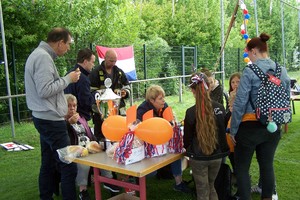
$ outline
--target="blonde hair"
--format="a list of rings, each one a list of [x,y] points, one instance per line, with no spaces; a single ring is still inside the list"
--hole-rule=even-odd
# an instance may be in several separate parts
[[[65,94],[65,98],[66,98],[68,104],[70,101],[75,101],[77,104],[77,100],[76,96],[75,96],[71,94]]]
[[[161,86],[157,85],[152,85],[147,89],[146,93],[146,97],[145,100],[149,102],[150,102],[151,99],[155,100],[159,95],[162,95],[163,97],[165,96],[165,92]]]
[[[205,82],[209,88],[208,80],[207,76],[203,73],[199,73],[191,75],[191,84],[190,86],[194,91],[196,102],[196,131],[198,142],[199,147],[205,155],[211,155],[217,147],[218,142],[217,135],[217,127],[213,108],[209,93],[205,87]],[[192,81],[192,78],[196,76],[200,77],[199,81]]]

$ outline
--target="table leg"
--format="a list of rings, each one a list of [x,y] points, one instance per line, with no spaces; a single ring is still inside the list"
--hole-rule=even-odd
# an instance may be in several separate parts
[[[140,177],[139,180],[139,184],[140,190],[139,188],[140,196],[140,200],[146,200],[146,176],[142,177]]]
[[[99,177],[99,169],[94,167],[93,169],[94,171],[94,181],[95,195],[95,199],[97,200],[101,200],[101,185],[100,181],[98,177]]]
[[[295,114],[295,111],[294,100],[292,100],[292,104],[293,114]]]

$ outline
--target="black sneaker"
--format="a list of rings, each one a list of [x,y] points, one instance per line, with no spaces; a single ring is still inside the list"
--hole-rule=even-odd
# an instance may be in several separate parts
[[[176,192],[177,191],[187,193],[191,193],[191,189],[184,183],[186,182],[182,182],[178,185],[175,184],[173,188]]]
[[[82,200],[90,200],[90,198],[89,194],[87,190],[82,190],[79,194],[79,199]]]
[[[110,191],[115,193],[120,192],[120,187],[118,187],[118,186],[106,183],[104,183],[103,186],[104,188],[110,190]]]

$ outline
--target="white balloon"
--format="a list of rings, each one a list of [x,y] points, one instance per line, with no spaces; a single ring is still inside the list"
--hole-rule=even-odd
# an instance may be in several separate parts
[[[242,10],[243,8],[243,10],[246,9],[246,6],[243,2],[240,6]]]

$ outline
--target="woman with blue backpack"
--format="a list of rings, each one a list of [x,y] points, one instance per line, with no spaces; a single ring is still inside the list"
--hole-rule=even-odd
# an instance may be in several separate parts
[[[233,105],[230,132],[232,141],[235,145],[235,170],[237,181],[239,200],[251,200],[251,183],[249,174],[249,170],[254,152],[256,153],[257,159],[259,165],[262,188],[261,199],[266,200],[271,200],[273,192],[275,186],[273,162],[276,149],[281,137],[281,131],[280,127],[283,122],[278,120],[290,121],[289,109],[282,114],[283,108],[271,108],[267,109],[259,107],[263,93],[263,90],[270,87],[283,93],[277,100],[284,103],[289,98],[290,84],[290,79],[285,68],[278,65],[269,57],[267,41],[270,39],[270,35],[263,33],[258,37],[254,37],[247,43],[246,48],[247,52],[252,64],[245,67],[240,82]],[[263,110],[273,110],[275,111],[266,115],[261,115]],[[262,88],[264,81],[266,81],[266,88]],[[269,99],[269,103],[273,104],[274,99]],[[261,76],[265,77],[262,81]],[[275,73],[279,71],[281,73]],[[270,91],[266,93],[272,93]]]

